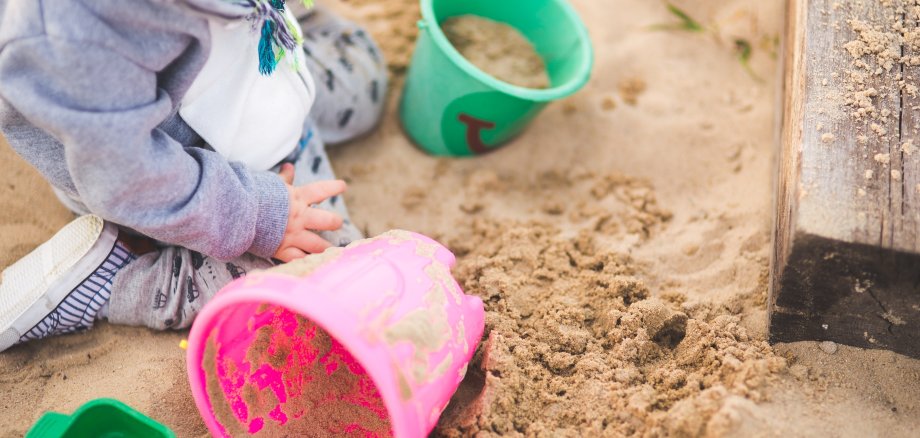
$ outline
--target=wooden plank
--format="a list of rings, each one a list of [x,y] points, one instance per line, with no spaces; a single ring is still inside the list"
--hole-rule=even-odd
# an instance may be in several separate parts
[[[901,106],[899,140],[900,146],[892,154],[892,169],[899,170],[902,177],[900,188],[901,197],[897,217],[893,223],[895,240],[900,240],[908,249],[920,247],[920,209],[915,208],[920,205],[920,65],[912,65],[914,59],[920,60],[920,48],[915,44],[903,44],[902,52],[907,62],[902,62],[900,66],[903,77],[901,96],[902,102]],[[920,16],[904,16],[905,32],[920,32]]]
[[[861,29],[891,30],[901,24],[909,25],[896,0],[889,2],[850,0],[788,0],[784,50],[783,113],[780,135],[770,306],[770,341],[829,340],[857,346],[889,349],[920,357],[920,188],[920,154],[912,157],[902,151],[902,144],[911,140],[920,147],[916,124],[920,121],[920,102],[902,92],[901,74],[920,76],[920,70],[901,64],[902,45],[900,38],[883,41],[872,50],[884,49],[898,55],[892,64],[876,56],[854,57],[844,46],[858,38]],[[855,98],[869,98],[861,112]]]

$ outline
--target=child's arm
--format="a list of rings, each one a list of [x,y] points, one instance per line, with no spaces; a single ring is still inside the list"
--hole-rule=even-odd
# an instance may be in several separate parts
[[[41,35],[13,41],[0,48],[0,95],[30,122],[51,134],[64,145],[67,171],[84,204],[93,212],[106,219],[166,242],[186,247],[220,259],[229,259],[248,252],[265,257],[275,255],[284,236],[289,213],[289,192],[281,178],[269,172],[253,172],[238,163],[230,163],[215,152],[197,148],[185,148],[157,127],[172,114],[175,104],[155,73],[170,65],[148,54],[119,49],[118,41],[103,45]],[[22,153],[27,160],[41,160],[41,150],[33,150],[34,154]]]

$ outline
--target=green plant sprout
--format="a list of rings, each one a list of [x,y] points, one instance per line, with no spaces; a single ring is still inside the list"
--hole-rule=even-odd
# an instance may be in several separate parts
[[[756,74],[751,67],[749,62],[753,52],[753,48],[750,42],[745,39],[738,38],[734,40],[736,54],[739,61],[743,67],[753,78],[759,82],[763,82],[763,79]]]
[[[680,21],[676,23],[655,24],[649,27],[650,30],[661,31],[683,31],[695,33],[703,33],[711,30],[700,23],[683,10],[679,8],[670,2],[665,2],[666,9]],[[753,53],[753,46],[747,39],[737,38],[734,41],[734,50],[737,56],[739,62],[745,70],[750,74],[752,78],[759,82],[763,82],[763,79],[756,74],[750,65],[750,60]],[[775,51],[773,55],[775,57]]]
[[[652,25],[651,30],[679,30],[691,32],[703,32],[707,29],[691,17],[685,12],[673,4],[669,2],[665,4],[669,11],[681,21],[678,23],[672,23]]]

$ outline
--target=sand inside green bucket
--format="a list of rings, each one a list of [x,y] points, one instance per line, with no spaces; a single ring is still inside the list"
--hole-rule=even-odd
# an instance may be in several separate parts
[[[528,88],[541,89],[549,87],[550,83],[543,60],[531,44],[519,31],[508,25],[474,15],[463,15],[445,20],[441,25],[444,34],[461,55],[484,72],[502,81],[515,85]]]

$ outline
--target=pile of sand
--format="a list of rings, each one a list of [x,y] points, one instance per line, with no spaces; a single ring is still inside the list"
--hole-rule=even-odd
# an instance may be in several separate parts
[[[786,368],[786,359],[775,356],[766,342],[753,338],[739,323],[739,318],[731,315],[714,316],[704,310],[682,305],[687,297],[675,293],[655,299],[642,279],[644,274],[627,255],[603,249],[586,229],[575,240],[561,237],[559,231],[547,222],[501,224],[486,220],[474,222],[470,242],[472,249],[456,272],[468,292],[481,296],[486,303],[488,337],[475,362],[485,376],[473,374],[465,384],[481,386],[475,402],[454,406],[439,424],[438,435],[463,437],[483,431],[501,435],[583,436],[587,435],[696,436],[706,432],[720,434],[734,426],[730,415],[719,412],[725,399],[732,394],[762,402],[768,385]]]

